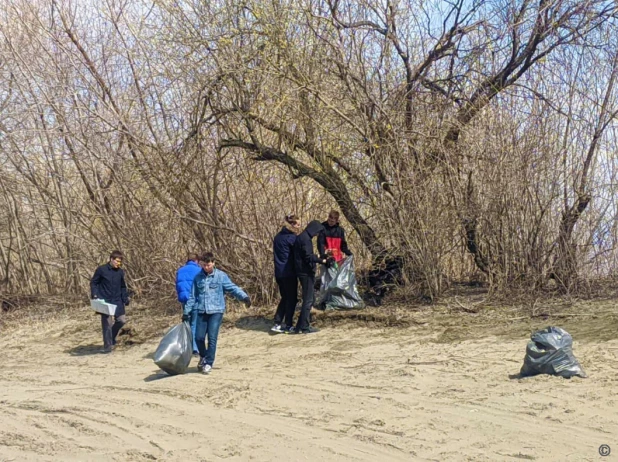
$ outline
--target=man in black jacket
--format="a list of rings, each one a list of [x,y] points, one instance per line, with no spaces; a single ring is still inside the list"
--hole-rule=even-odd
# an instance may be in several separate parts
[[[110,259],[108,263],[97,268],[91,280],[91,299],[102,299],[106,302],[116,305],[116,309],[114,317],[115,323],[111,324],[111,315],[101,314],[101,321],[104,346],[104,352],[109,353],[116,343],[116,336],[126,321],[125,310],[125,306],[129,305],[129,300],[124,271],[121,267],[123,259],[123,255],[120,251],[116,250],[110,254]]]
[[[308,333],[317,332],[318,330],[310,326],[310,311],[313,303],[315,278],[316,267],[316,263],[326,264],[327,260],[314,254],[313,247],[312,238],[316,236],[322,231],[323,227],[319,221],[315,220],[310,222],[303,232],[297,237],[294,246],[294,260],[296,273],[302,288],[302,306],[300,315],[295,329],[296,333]]]

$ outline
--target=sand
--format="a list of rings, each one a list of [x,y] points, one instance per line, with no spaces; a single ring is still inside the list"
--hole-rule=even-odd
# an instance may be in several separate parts
[[[429,325],[400,328],[371,328],[350,324],[324,328],[320,333],[302,336],[268,335],[266,322],[246,322],[242,328],[228,328],[221,331],[216,364],[210,376],[196,373],[194,359],[189,373],[171,378],[158,370],[151,357],[159,341],[120,346],[110,355],[101,354],[97,319],[86,308],[50,324],[32,323],[0,333],[2,360],[0,379],[0,461],[182,461],[191,460],[322,461],[492,461],[503,460],[582,461],[611,460],[618,455],[617,360],[618,340],[576,340],[574,351],[590,377],[586,379],[543,376],[524,379],[513,378],[521,368],[527,337],[484,334],[478,337],[444,342],[444,333]],[[616,451],[604,459],[597,450],[605,443]]]

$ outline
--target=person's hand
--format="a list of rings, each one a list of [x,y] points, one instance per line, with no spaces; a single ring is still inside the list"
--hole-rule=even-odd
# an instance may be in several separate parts
[[[326,265],[329,269],[330,268],[335,265],[336,260],[335,258],[331,256],[326,261]]]
[[[182,317],[182,321],[185,322],[189,322],[190,320],[190,315],[188,314],[183,314]]]
[[[250,297],[247,297],[247,298],[243,300],[243,302],[247,308],[251,307],[251,301]]]
[[[130,302],[131,301],[127,299],[127,300],[123,302],[125,306],[128,306]]]

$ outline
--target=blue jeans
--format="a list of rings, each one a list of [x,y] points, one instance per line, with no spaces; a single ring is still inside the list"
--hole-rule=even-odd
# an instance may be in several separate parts
[[[223,313],[215,313],[211,314],[203,313],[198,313],[197,318],[196,336],[197,346],[199,351],[200,357],[204,359],[205,364],[212,366],[214,364],[219,330],[223,319]],[[208,339],[208,348],[206,348],[206,336]]]

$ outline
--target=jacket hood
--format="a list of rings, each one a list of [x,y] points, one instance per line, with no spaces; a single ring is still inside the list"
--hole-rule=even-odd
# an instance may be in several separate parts
[[[314,220],[309,223],[305,229],[305,230],[309,236],[309,237],[313,237],[319,234],[324,228],[324,227],[319,221],[315,220]]]

